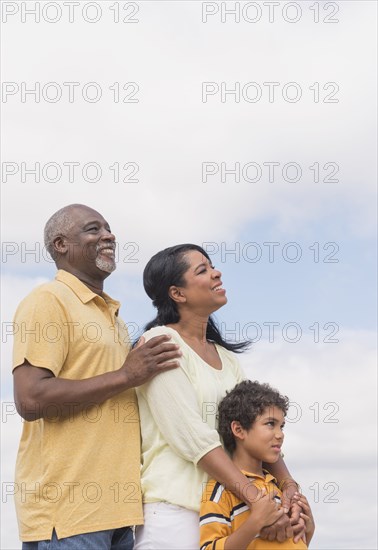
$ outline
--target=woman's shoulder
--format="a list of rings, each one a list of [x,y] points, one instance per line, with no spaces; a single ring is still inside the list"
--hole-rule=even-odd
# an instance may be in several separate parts
[[[145,338],[146,342],[152,338],[155,338],[155,336],[161,336],[165,334],[170,337],[172,341],[180,346],[180,348],[186,349],[185,341],[181,338],[180,334],[174,329],[165,325],[160,326],[151,328],[141,335]]]
[[[183,341],[181,337],[177,331],[170,327],[164,325],[162,326],[157,326],[152,328],[147,331],[142,335],[145,339],[147,341],[155,337],[163,335],[167,335],[169,336],[175,341],[181,344]]]

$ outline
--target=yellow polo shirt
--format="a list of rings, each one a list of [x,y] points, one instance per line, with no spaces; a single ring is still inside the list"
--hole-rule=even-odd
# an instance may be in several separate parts
[[[51,402],[45,409],[46,418],[24,424],[16,465],[16,507],[21,541],[34,541],[50,539],[54,527],[59,538],[143,523],[140,486],[140,437],[138,407],[134,390],[130,388],[99,405],[90,405],[80,412],[75,411],[75,404],[70,404],[73,413],[63,420],[58,419],[58,406]],[[76,277],[60,269],[54,280],[35,289],[20,304],[15,315],[15,328],[13,369],[27,361],[32,365],[49,369],[57,377],[76,380],[81,380],[119,369],[127,356],[130,346],[126,325],[118,316],[120,304],[105,294],[101,296],[94,293]]]
[[[200,512],[200,546],[201,550],[224,550],[225,545],[227,538],[241,526],[246,520],[250,513],[248,506],[232,493],[214,479],[208,482],[202,497]],[[264,539],[256,538],[248,545],[247,550],[302,550],[307,549],[307,545],[301,540],[295,544],[292,538],[283,542],[263,540]],[[265,471],[265,477],[260,476],[246,471],[242,471],[247,477],[253,479],[256,486],[261,489],[264,488],[268,491],[274,489],[279,497],[282,496],[275,479],[269,472]]]

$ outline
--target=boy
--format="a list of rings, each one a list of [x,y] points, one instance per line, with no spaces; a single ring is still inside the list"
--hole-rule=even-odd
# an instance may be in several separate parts
[[[263,469],[263,463],[275,463],[279,458],[284,435],[282,430],[289,403],[288,398],[281,395],[268,385],[246,380],[237,385],[219,404],[219,423],[218,430],[223,440],[224,446],[234,462],[247,477],[254,479],[254,483],[260,491],[259,497],[253,505],[251,510],[228,490],[214,480],[210,480],[203,495],[200,512],[200,550],[263,549],[300,550],[308,548],[301,539],[297,544],[291,539],[281,542],[264,540],[258,537],[262,527],[273,524],[283,513],[278,504],[281,493],[273,476]],[[297,495],[296,499],[302,509],[301,515],[306,525],[306,539],[309,544],[314,532],[314,523],[308,502],[303,495]]]

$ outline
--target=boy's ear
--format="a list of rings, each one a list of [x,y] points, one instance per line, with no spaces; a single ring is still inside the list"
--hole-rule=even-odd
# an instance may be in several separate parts
[[[182,291],[179,287],[173,286],[171,286],[168,291],[168,294],[171,299],[177,303],[181,303],[186,302],[186,299]]]
[[[241,425],[239,421],[232,421],[231,426],[230,425],[233,434],[234,436],[235,437],[242,440],[244,439],[245,431],[243,427]]]

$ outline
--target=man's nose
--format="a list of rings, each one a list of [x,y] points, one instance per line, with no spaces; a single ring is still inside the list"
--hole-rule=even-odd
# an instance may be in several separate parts
[[[115,236],[109,229],[103,228],[102,230],[101,239],[114,241],[116,240]]]

